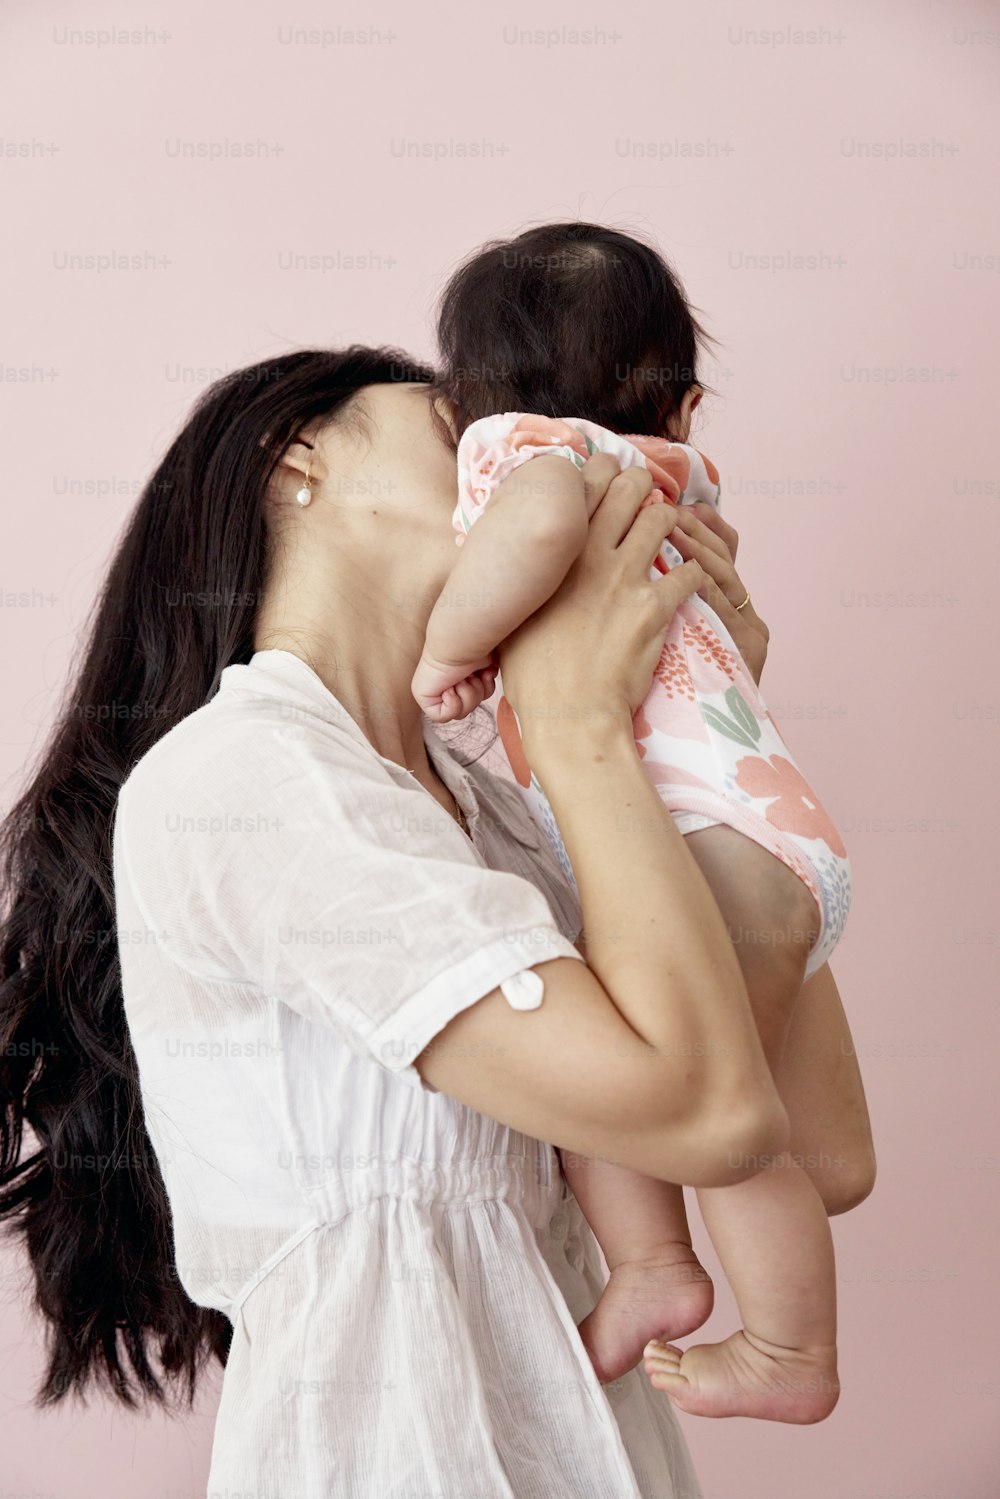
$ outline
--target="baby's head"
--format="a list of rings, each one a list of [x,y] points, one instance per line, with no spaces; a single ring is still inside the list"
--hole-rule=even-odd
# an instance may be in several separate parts
[[[697,376],[697,360],[707,337],[692,313],[677,278],[657,250],[628,235],[600,225],[572,222],[541,225],[509,240],[491,242],[472,255],[449,280],[440,302],[438,332],[441,363],[435,390],[451,404],[458,436],[479,417],[507,411],[582,417],[620,433],[638,433],[686,440],[692,410],[703,388]]]

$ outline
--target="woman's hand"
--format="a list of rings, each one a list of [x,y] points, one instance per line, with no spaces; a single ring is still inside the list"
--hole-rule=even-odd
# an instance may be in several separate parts
[[[585,545],[552,598],[521,625],[499,648],[505,695],[517,712],[528,763],[539,743],[575,734],[586,723],[588,736],[601,725],[631,733],[631,719],[649,691],[669,623],[678,605],[711,582],[698,560],[687,560],[664,575],[650,577],[651,565],[663,541],[677,525],[678,509],[665,503],[640,507],[653,484],[648,470],[633,466],[622,472],[611,455],[597,454],[582,469],[591,519]]]
[[[759,683],[767,653],[769,637],[768,627],[755,610],[752,601],[739,608],[748,591],[736,572],[734,565],[738,546],[738,533],[721,516],[713,506],[702,501],[692,505],[677,507],[677,522],[670,536],[671,542],[685,559],[698,561],[707,575],[706,585],[698,590],[699,596],[716,612],[740,651],[755,681]]]

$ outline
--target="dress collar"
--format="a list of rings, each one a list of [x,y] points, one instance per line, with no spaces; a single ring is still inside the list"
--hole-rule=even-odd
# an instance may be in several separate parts
[[[230,664],[220,674],[218,691],[252,685],[254,692],[287,702],[291,691],[303,709],[337,725],[349,738],[364,748],[391,772],[420,785],[415,776],[405,767],[379,753],[358,724],[309,664],[294,653],[280,648],[257,650],[246,664]],[[468,824],[470,835],[474,835],[479,809],[471,779],[467,771],[442,742],[428,719],[422,717],[424,743],[433,768],[454,797]]]

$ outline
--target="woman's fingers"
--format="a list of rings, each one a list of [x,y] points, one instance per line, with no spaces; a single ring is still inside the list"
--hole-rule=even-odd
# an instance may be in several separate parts
[[[708,504],[677,507],[668,503],[642,506],[653,485],[649,471],[635,466],[619,472],[616,460],[602,453],[587,461],[583,470],[591,520],[585,552],[595,561],[600,553],[617,549],[634,574],[648,570],[667,536],[691,569],[672,568],[666,576],[683,573],[673,587],[687,590],[677,596],[672,588],[660,594],[665,601],[675,598],[672,608],[695,592],[714,610],[731,635],[755,680],[759,682],[767,652],[768,628],[754,608],[733,563],[739,536]],[[595,509],[592,495],[601,490]]]
[[[671,535],[671,542],[685,559],[697,560],[727,600],[736,608],[746,597],[747,591],[735,569],[731,556],[723,541],[694,517],[687,515],[683,506],[677,513],[677,523]]]
[[[694,512],[695,506],[678,506],[677,511],[677,524],[679,530],[723,561],[729,563],[733,562],[734,554],[723,539]],[[704,506],[709,511],[712,507]]]
[[[739,541],[738,532],[721,515],[714,506],[704,501],[697,501],[693,505],[680,507],[681,512],[701,522],[705,529],[717,537],[725,547],[731,560],[735,563]]]
[[[630,528],[641,503],[652,487],[652,478],[647,469],[631,467],[619,472],[617,462],[608,455],[599,454],[587,461],[582,470],[591,518],[588,545],[610,548],[617,547]],[[588,483],[593,487],[606,486],[594,510],[590,510],[590,491]],[[603,460],[607,460],[613,467],[609,468]]]
[[[656,503],[641,509],[633,518],[618,546],[619,552],[643,571],[648,570],[667,536],[672,534],[676,525],[677,509],[668,503]]]
[[[766,657],[769,638],[769,630],[766,624],[755,611],[751,602],[747,602],[742,610],[733,606],[714,580],[704,573],[704,584],[698,591],[699,595],[714,612],[729,632],[734,643],[742,656],[755,682],[759,683]]]
[[[769,637],[768,627],[757,613],[733,564],[732,557],[723,539],[690,513],[691,507],[651,505],[639,512],[619,550],[633,549],[636,562],[647,567],[667,536],[684,559],[684,567],[672,567],[666,577],[678,576],[678,584],[686,585],[692,574],[683,570],[690,566],[699,568],[697,584],[675,600],[669,611],[695,591],[716,613],[743,657],[755,681],[759,682],[766,657]],[[675,596],[666,589],[667,600]]]
[[[599,453],[590,457],[584,464],[581,471],[584,483],[585,500],[588,519],[592,517],[603,499],[612,481],[621,471],[619,462],[611,454]]]
[[[698,562],[691,560],[675,566],[655,582],[654,587],[664,615],[664,628],[668,626],[679,604],[695,594],[700,594],[707,581],[705,573]]]
[[[765,643],[769,638],[768,628],[755,609],[747,589],[732,564],[720,557],[715,550],[694,539],[689,530],[682,530],[678,525],[671,534],[671,542],[686,559],[698,561],[705,572],[705,585],[698,590],[702,598],[715,610],[734,636],[742,638],[746,631],[762,637]]]

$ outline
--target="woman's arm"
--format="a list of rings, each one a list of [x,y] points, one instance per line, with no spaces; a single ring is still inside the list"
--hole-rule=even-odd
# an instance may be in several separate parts
[[[651,483],[648,472],[634,467],[613,480],[593,517],[585,547],[554,598],[526,622],[502,648],[505,688],[520,719],[524,748],[558,819],[579,885],[587,944],[588,964],[562,958],[537,965],[546,991],[538,1010],[514,1012],[497,989],[453,1018],[415,1062],[424,1080],[481,1112],[553,1144],[627,1165],[643,1174],[705,1186],[725,1185],[753,1174],[744,1163],[782,1150],[789,1126],[761,1047],[736,955],[712,893],[641,765],[630,720],[648,689],[669,621],[680,600],[706,585],[705,573],[693,562],[651,581],[650,561],[677,521],[675,507],[655,504],[635,514]],[[605,487],[618,465],[602,454],[585,466],[584,482]]]
[[[412,690],[420,706],[438,721],[443,721],[442,698],[456,683],[485,669],[496,646],[554,593],[586,540],[588,527],[583,478],[580,469],[567,457],[542,454],[523,463],[500,484],[490,502],[467,536],[455,565],[429,616],[422,657],[413,677]]]

